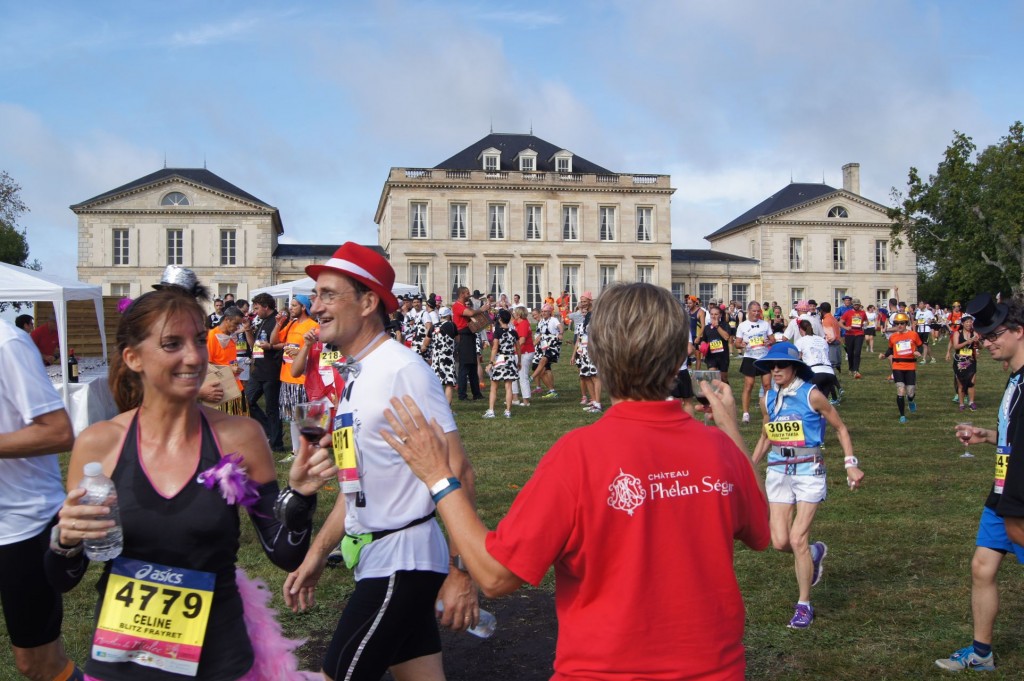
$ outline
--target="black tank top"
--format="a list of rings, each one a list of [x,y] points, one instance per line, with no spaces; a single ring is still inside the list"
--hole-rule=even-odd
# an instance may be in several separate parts
[[[112,476],[117,491],[124,536],[123,556],[170,566],[215,573],[216,577],[213,602],[196,679],[204,681],[232,681],[244,675],[253,665],[253,652],[243,619],[243,609],[235,578],[235,565],[239,544],[239,519],[237,509],[227,504],[217,489],[210,490],[196,481],[196,475],[219,462],[221,452],[205,416],[201,416],[202,434],[198,467],[182,490],[168,499],[154,489],[139,460],[139,430],[137,413],[133,419]],[[188,677],[132,663],[105,663],[90,659],[85,668],[86,674],[107,681],[180,681]],[[97,586],[102,603],[111,564],[107,564]]]

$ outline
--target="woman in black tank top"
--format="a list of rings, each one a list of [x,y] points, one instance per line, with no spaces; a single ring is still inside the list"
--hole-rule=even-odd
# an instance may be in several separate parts
[[[60,515],[58,546],[47,554],[47,574],[64,592],[80,581],[87,560],[75,550],[84,539],[106,537],[109,521],[97,519],[96,507],[79,505],[83,464],[98,460],[117,488],[124,542],[121,556],[107,562],[98,583],[97,627],[85,673],[99,681],[180,680],[185,673],[201,680],[259,679],[261,641],[249,640],[253,617],[265,618],[267,613],[241,598],[235,565],[239,546],[239,504],[246,506],[267,556],[284,570],[299,566],[310,543],[311,519],[283,526],[275,517],[274,502],[278,495],[276,474],[266,438],[257,422],[200,406],[197,399],[208,362],[202,311],[192,290],[167,285],[136,300],[122,316],[117,335],[118,351],[112,362],[110,383],[123,414],[86,429],[75,443],[69,467],[69,494]],[[335,472],[325,449],[305,446],[290,470],[292,490],[315,501],[315,493]]]

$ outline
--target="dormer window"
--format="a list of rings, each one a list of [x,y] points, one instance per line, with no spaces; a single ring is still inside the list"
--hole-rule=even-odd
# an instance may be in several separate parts
[[[161,203],[162,206],[188,206],[190,203],[186,195],[180,192],[175,191],[167,194],[162,198]]]
[[[500,168],[500,159],[501,151],[492,147],[485,150],[481,153],[484,171],[490,173],[498,172]]]
[[[537,153],[535,150],[527,148],[520,152],[517,156],[520,171],[526,173],[536,172],[537,166]]]
[[[562,173],[572,173],[572,161],[571,157],[561,157],[557,159],[557,172]]]
[[[828,217],[833,218],[841,218],[846,219],[850,217],[846,208],[842,206],[835,206],[830,208],[828,212]]]

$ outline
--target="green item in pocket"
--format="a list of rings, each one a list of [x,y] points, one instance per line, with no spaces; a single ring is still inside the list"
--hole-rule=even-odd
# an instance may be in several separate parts
[[[373,541],[373,533],[364,533],[357,535],[352,535],[346,534],[342,539],[340,545],[343,559],[347,568],[354,569],[359,561],[361,552],[364,547]]]

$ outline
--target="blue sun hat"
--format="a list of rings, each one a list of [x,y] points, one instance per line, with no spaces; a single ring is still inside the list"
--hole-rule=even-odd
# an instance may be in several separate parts
[[[757,370],[770,373],[770,365],[776,362],[787,362],[794,365],[798,377],[805,381],[809,381],[813,377],[814,371],[802,361],[800,350],[793,344],[789,342],[779,342],[772,345],[766,355],[759,359],[755,360],[754,365]]]
[[[302,294],[296,294],[292,297],[296,300],[304,307],[307,315],[311,314],[311,309],[312,303],[310,297],[306,295]]]

